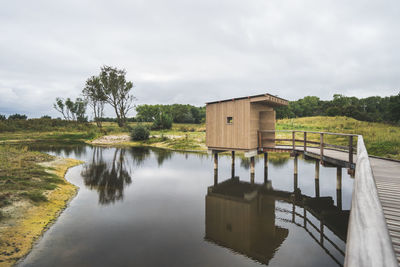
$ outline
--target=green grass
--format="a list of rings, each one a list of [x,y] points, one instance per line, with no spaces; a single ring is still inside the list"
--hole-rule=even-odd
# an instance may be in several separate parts
[[[0,145],[0,208],[9,205],[13,201],[23,198],[28,199],[34,202],[46,201],[47,199],[43,193],[47,190],[51,190],[56,188],[58,184],[65,182],[54,174],[50,174],[45,171],[45,168],[37,164],[38,163],[52,160],[55,157],[42,153],[29,151],[26,147],[19,148],[11,146]]]
[[[362,134],[369,154],[384,157],[396,159],[400,159],[400,127],[382,123],[365,122],[346,117],[328,117],[319,116],[313,117],[277,120],[276,130],[292,130],[317,131],[358,134]],[[121,128],[115,123],[111,122],[104,122],[102,130],[97,129],[94,124],[78,129],[65,128],[65,130],[40,132],[30,131],[21,131],[10,133],[4,132],[0,133],[0,141],[7,142],[14,139],[16,142],[33,141],[39,141],[60,143],[73,142],[83,142],[88,140],[92,140],[102,135],[109,134],[128,134],[130,128],[138,123],[128,123],[127,127]],[[151,131],[149,140],[142,142],[135,142],[127,143],[127,145],[150,145],[182,150],[205,150],[205,124],[173,124],[172,128],[168,130]],[[338,145],[348,145],[348,139],[344,137],[325,135],[325,142]],[[319,141],[319,134],[310,134],[306,137],[310,140]],[[291,133],[278,133],[277,137],[291,138]],[[297,133],[296,138],[303,139],[302,133]],[[151,125],[151,123],[141,123],[145,125]],[[356,137],[353,144],[356,146]]]
[[[339,133],[359,134],[363,136],[365,144],[369,154],[372,155],[396,159],[400,159],[400,127],[382,123],[377,123],[360,121],[346,117],[328,117],[319,116],[315,117],[311,117],[291,119],[283,119],[277,121],[277,130],[290,130],[319,131]],[[328,143],[342,145],[348,145],[348,138],[328,135],[326,135],[325,140]],[[311,134],[306,137],[310,140],[319,141],[319,134]],[[279,133],[277,136],[291,138],[291,133]],[[298,133],[295,138],[302,139],[301,133]],[[356,146],[356,137],[353,144]]]

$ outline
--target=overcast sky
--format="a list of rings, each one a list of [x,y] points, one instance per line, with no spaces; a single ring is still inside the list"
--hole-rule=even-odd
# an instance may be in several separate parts
[[[44,115],[60,116],[51,108],[56,96],[77,98],[87,78],[98,73],[102,64],[126,69],[128,80],[135,82],[133,93],[138,99],[137,104],[174,103],[185,103],[201,105],[208,101],[263,93],[267,92],[291,100],[313,94],[327,100],[335,93],[361,97],[376,95],[384,96],[398,94],[400,86],[400,1],[363,1],[317,0],[311,1],[263,0],[259,1],[211,0],[192,1],[186,0],[94,1],[85,0],[51,1],[14,0],[2,2],[0,9],[0,114],[23,113],[33,117]],[[106,115],[114,116],[109,108]]]

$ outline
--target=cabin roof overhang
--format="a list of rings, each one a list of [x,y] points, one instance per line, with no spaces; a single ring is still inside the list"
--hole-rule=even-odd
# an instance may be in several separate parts
[[[288,104],[288,100],[271,95],[266,93],[267,94],[262,94],[250,96],[242,97],[235,98],[222,100],[209,102],[205,103],[208,105],[211,104],[215,104],[223,102],[235,101],[239,100],[250,99],[251,104],[252,103],[263,103],[272,106],[287,106]]]

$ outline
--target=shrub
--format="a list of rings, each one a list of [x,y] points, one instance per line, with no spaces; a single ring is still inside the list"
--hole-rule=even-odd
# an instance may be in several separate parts
[[[26,120],[27,118],[27,116],[25,115],[17,114],[13,114],[14,115],[10,115],[8,118],[8,120]]]
[[[0,113],[0,121],[2,121],[6,120],[6,116],[5,115],[1,115]]]
[[[155,119],[152,126],[152,129],[157,130],[167,129],[171,129],[173,120],[172,117],[165,113],[160,113]]]
[[[138,141],[145,140],[149,139],[150,132],[149,131],[146,127],[140,124],[138,124],[132,128],[131,135],[131,139],[134,141]]]

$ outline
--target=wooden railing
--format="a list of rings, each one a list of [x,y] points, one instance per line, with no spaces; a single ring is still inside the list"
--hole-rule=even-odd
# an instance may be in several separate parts
[[[289,146],[294,150],[299,146],[295,143],[301,143],[300,147],[306,152],[308,148],[319,148],[320,156],[323,157],[324,155],[324,148],[329,148],[348,152],[348,161],[351,166],[354,162],[353,161],[354,148],[353,144],[354,138],[358,135],[350,134],[339,133],[323,132],[307,131],[289,130],[263,130],[258,132],[258,148],[269,148],[269,146],[265,144],[265,140],[268,144],[272,142],[275,144],[271,148],[276,146],[278,141],[280,143],[285,142],[289,142]],[[330,144],[324,141],[324,137],[327,135],[343,137],[348,138],[348,145],[345,146],[336,144]],[[291,138],[265,138],[264,135],[274,133],[274,134],[278,132],[291,133]],[[311,134],[315,134],[319,135],[319,141],[312,141],[308,138]],[[296,133],[302,133],[304,139],[296,139]],[[309,146],[309,144],[313,145],[315,146]]]
[[[388,266],[393,267],[398,266],[383,211],[379,198],[368,154],[364,144],[363,137],[358,135],[357,154],[357,159],[355,175],[355,180],[353,186],[352,202],[348,230],[346,251],[345,262],[345,266],[357,267],[360,266],[370,267],[377,266]]]
[[[362,267],[387,266],[392,267],[399,266],[394,251],[381,204],[379,198],[368,154],[363,139],[361,135],[321,132],[299,131],[287,131],[258,131],[258,148],[270,148],[263,143],[265,142],[274,143],[273,149],[277,142],[289,142],[289,145],[283,145],[294,150],[299,149],[296,143],[301,142],[305,153],[310,146],[308,144],[314,145],[314,148],[318,148],[322,159],[324,152],[324,148],[337,149],[348,153],[348,160],[351,165],[353,162],[353,143],[354,137],[357,137],[357,161],[355,167],[355,178],[353,186],[352,202],[348,229],[345,260],[344,266],[349,267]],[[325,135],[334,135],[348,138],[348,146],[328,144],[324,140]],[[291,138],[264,138],[263,135],[267,133],[271,134],[278,132],[292,132]],[[319,142],[315,141],[310,141],[307,137],[311,134],[319,134]],[[303,133],[303,139],[296,139],[296,133]]]

